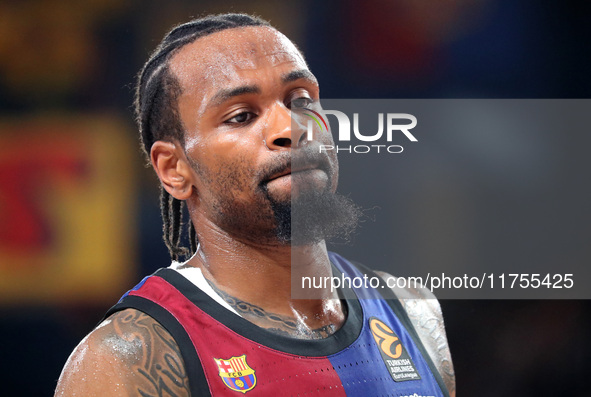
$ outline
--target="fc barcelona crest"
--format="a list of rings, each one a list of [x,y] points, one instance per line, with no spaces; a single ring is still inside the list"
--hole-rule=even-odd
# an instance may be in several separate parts
[[[225,385],[232,390],[244,393],[253,389],[256,385],[256,380],[255,371],[250,367],[248,365],[246,361],[246,354],[238,357],[232,357],[229,359],[214,359],[218,367],[220,376]]]

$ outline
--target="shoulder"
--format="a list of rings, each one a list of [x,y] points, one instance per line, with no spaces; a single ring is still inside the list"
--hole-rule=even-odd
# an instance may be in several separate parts
[[[69,358],[63,370],[57,385],[55,396],[92,395],[127,396],[131,395],[154,396],[158,395],[189,396],[189,386],[184,364],[177,344],[169,333],[156,320],[142,312],[134,309],[127,309],[113,314],[88,335],[75,349]]]
[[[413,285],[412,287],[402,288],[392,288],[409,317],[427,352],[439,371],[448,389],[451,397],[455,396],[455,375],[449,347],[445,330],[442,311],[439,303],[435,296],[429,289],[419,285]],[[381,277],[386,280],[396,277],[384,272],[375,272]],[[392,282],[388,285],[407,285],[411,283],[398,283]]]

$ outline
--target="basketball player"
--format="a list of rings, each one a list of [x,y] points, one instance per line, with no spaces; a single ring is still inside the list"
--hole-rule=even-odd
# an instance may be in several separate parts
[[[246,393],[250,396],[455,396],[455,379],[438,302],[423,290],[394,291],[386,289],[325,288],[315,299],[292,299],[290,287],[292,269],[319,277],[337,275],[378,277],[375,273],[326,250],[325,238],[348,233],[360,217],[358,208],[336,192],[338,168],[335,154],[317,148],[332,143],[330,132],[321,130],[309,141],[302,128],[292,128],[291,112],[318,108],[319,85],[295,45],[266,22],[248,15],[228,14],[199,19],[174,28],[166,37],[144,67],[137,85],[136,108],[142,143],[161,182],[164,238],[173,259],[172,265],[148,277],[130,291],[107,313],[104,321],[81,342],[67,362],[57,386],[57,396],[238,396]],[[181,218],[184,204],[190,216],[188,231],[190,248],[182,247]],[[308,209],[296,220],[290,216],[293,204]]]

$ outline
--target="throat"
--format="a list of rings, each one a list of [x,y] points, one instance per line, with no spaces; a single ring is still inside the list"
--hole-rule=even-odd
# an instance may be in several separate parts
[[[337,302],[323,302],[319,299],[321,310],[314,314],[308,315],[302,313],[292,308],[293,315],[280,314],[268,311],[262,307],[245,301],[231,295],[220,289],[208,279],[208,282],[214,291],[219,295],[242,317],[252,323],[272,333],[289,337],[300,339],[323,339],[332,335],[341,328],[345,321],[347,316],[347,307],[345,301],[331,299]]]

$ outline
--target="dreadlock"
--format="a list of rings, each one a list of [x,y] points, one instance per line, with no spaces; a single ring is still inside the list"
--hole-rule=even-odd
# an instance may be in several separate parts
[[[175,140],[184,145],[184,129],[178,112],[177,101],[182,91],[179,83],[169,69],[169,62],[173,54],[184,46],[210,34],[227,29],[251,26],[270,26],[269,23],[257,17],[243,14],[222,14],[209,16],[191,21],[173,28],[164,38],[144,66],[138,78],[135,96],[135,113],[140,132],[140,139],[143,151],[148,158],[153,143],[158,140],[171,141]],[[183,202],[173,197],[160,185],[160,204],[163,221],[163,238],[173,260],[178,260],[180,256],[192,255],[196,252],[197,244],[196,230],[189,217],[188,228],[190,248],[182,247]]]

